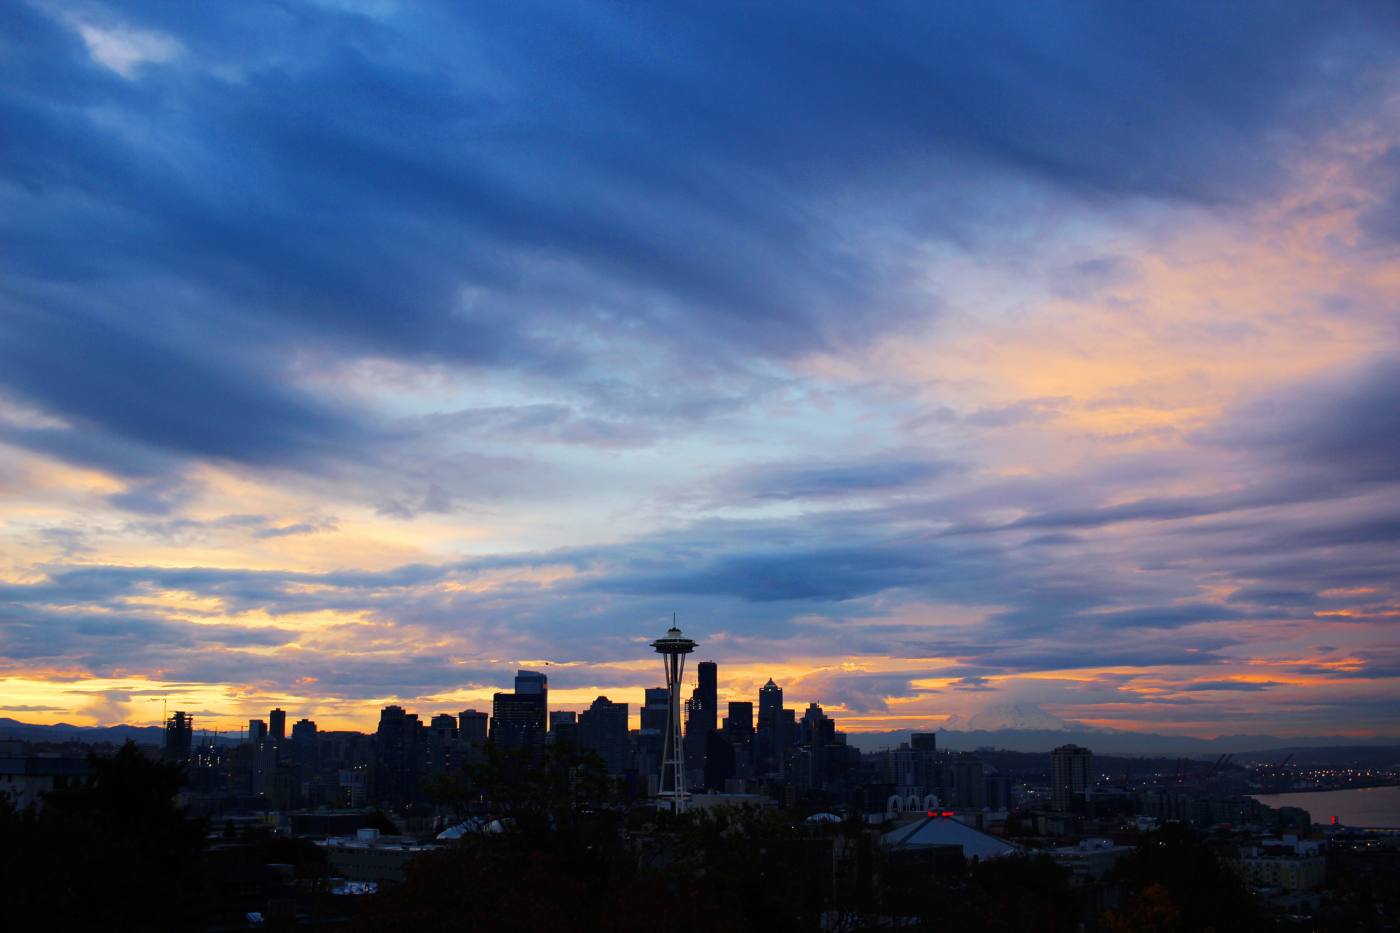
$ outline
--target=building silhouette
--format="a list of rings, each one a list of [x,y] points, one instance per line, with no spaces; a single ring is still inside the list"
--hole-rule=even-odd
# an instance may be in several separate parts
[[[580,715],[573,711],[550,711],[548,715],[548,724],[549,732],[547,738],[548,743],[560,746],[572,746],[577,747],[579,743],[579,733]]]
[[[383,708],[375,738],[375,750],[372,795],[375,802],[393,805],[402,805],[413,801],[416,797],[425,762],[425,730],[417,715],[404,712],[402,707],[391,705]]]
[[[489,734],[489,715],[485,712],[469,709],[458,713],[458,727],[460,740],[469,746],[479,746],[485,743]]]
[[[1083,809],[1086,792],[1091,785],[1091,776],[1092,755],[1089,749],[1072,744],[1068,744],[1053,749],[1051,753],[1051,796],[1053,809],[1062,812],[1078,811]]]
[[[755,774],[781,774],[784,748],[786,743],[782,688],[770,678],[759,692],[758,720],[754,744]]]
[[[269,734],[272,739],[277,742],[283,742],[286,738],[286,712],[280,708],[276,708],[270,711],[269,718]]]
[[[299,765],[306,767],[314,767],[316,763],[317,739],[317,727],[315,722],[304,717],[293,725],[291,735],[291,743],[293,760]]]
[[[166,722],[163,756],[167,761],[180,762],[189,760],[192,749],[193,717],[182,711],[176,711]]]
[[[600,696],[577,719],[577,740],[579,747],[595,752],[602,760],[609,774],[621,774],[628,769],[630,762],[630,746],[628,730],[628,704],[611,702],[607,697]]]

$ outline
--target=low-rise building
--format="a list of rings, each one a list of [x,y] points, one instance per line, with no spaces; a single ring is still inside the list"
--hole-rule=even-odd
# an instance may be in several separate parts
[[[88,783],[92,778],[92,767],[87,758],[63,757],[43,754],[0,758],[0,795],[8,798],[17,810],[30,806],[41,807],[44,795],[50,792]]]
[[[1286,892],[1309,891],[1321,887],[1326,881],[1326,862],[1323,843],[1316,840],[1301,840],[1289,834],[1279,839],[1264,839],[1255,844],[1241,846],[1230,863],[1248,884],[1259,887],[1278,888]]]

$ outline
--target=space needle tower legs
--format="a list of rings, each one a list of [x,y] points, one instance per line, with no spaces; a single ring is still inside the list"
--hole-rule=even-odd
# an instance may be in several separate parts
[[[664,739],[659,789],[660,805],[665,806],[667,801],[672,812],[678,814],[686,811],[688,799],[685,784],[685,769],[680,710],[680,698],[685,659],[698,645],[695,641],[687,637],[674,625],[664,636],[650,644],[662,656],[666,672],[669,701],[668,724]]]

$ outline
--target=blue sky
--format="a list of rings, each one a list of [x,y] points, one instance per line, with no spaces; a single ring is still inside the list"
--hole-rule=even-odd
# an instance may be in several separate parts
[[[796,701],[821,700],[849,729],[956,723],[1012,705],[1095,725],[1194,733],[1394,733],[1400,537],[1400,70],[1400,16],[1387,4],[906,4],[460,5],[423,3],[55,4],[15,1],[0,14],[0,679],[19,719],[149,721],[161,695],[228,725],[276,703],[327,723],[366,726],[385,701],[429,712],[481,704],[521,664],[551,662],[552,696],[579,708],[603,691],[633,704],[657,676],[644,644],[676,612],[721,666],[721,691],[747,698],[771,673]]]

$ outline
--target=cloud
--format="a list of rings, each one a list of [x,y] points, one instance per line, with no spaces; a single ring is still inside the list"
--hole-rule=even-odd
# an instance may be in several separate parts
[[[125,78],[133,80],[144,65],[169,61],[179,56],[183,50],[179,42],[167,35],[112,26],[104,27],[90,23],[76,22],[76,28],[94,60]]]
[[[872,493],[887,493],[918,488],[958,468],[957,464],[926,460],[903,460],[895,458],[856,462],[799,463],[773,464],[744,471],[734,476],[725,485],[726,498],[736,495],[750,498],[782,500],[840,498]]]

